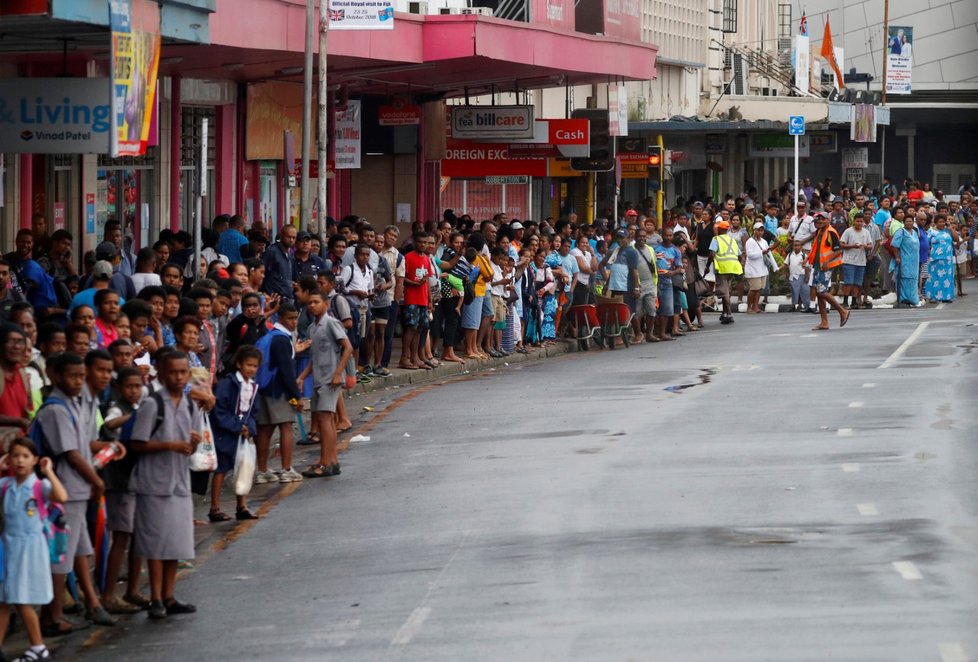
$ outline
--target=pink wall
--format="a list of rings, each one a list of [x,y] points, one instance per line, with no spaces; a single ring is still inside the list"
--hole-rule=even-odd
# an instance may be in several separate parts
[[[539,24],[573,31],[575,27],[575,9],[574,0],[533,0],[531,22],[535,24]]]
[[[217,130],[215,156],[215,206],[216,214],[229,213],[236,209],[234,202],[234,174],[235,152],[234,148],[235,140],[234,124],[235,105],[221,105],[216,108],[217,118]]]

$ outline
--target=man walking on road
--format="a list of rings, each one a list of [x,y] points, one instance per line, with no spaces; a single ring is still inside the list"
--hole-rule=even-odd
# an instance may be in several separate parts
[[[722,301],[722,311],[720,319],[721,324],[729,324],[734,322],[730,304],[730,297],[732,284],[735,277],[743,274],[742,257],[739,245],[736,239],[728,234],[729,225],[728,221],[718,221],[715,225],[717,234],[710,243],[710,255],[716,275],[716,291]]]
[[[826,305],[830,306],[840,314],[840,328],[846,325],[850,312],[844,309],[832,295],[831,290],[834,270],[842,264],[843,252],[839,236],[831,226],[828,215],[819,212],[816,218],[816,232],[812,242],[813,247],[809,257],[809,262],[813,267],[812,286],[816,293],[821,321],[813,330],[826,330],[830,329]]]

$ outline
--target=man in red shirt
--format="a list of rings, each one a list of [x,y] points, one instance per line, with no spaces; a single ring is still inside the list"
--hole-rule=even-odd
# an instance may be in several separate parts
[[[399,367],[405,369],[431,368],[421,361],[419,349],[420,329],[429,327],[429,310],[430,298],[428,282],[431,267],[431,263],[425,252],[428,242],[432,240],[431,236],[422,232],[414,236],[412,251],[405,256],[404,299],[405,306],[402,321],[404,328],[402,354]]]
[[[26,336],[19,326],[4,323],[0,328],[0,438],[5,437],[6,428],[15,428],[18,437],[24,434],[30,424],[31,404],[26,375],[21,364],[24,358],[26,347]]]

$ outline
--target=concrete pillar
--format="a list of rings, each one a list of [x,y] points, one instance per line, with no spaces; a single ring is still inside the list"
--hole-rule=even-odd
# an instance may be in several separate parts
[[[215,180],[214,193],[216,214],[221,214],[235,209],[234,199],[236,167],[236,162],[234,150],[235,136],[234,105],[227,104],[216,107]],[[204,219],[206,223],[213,219]]]
[[[181,81],[180,77],[176,76],[171,78],[170,119],[170,179],[169,183],[170,215],[170,229],[175,231],[179,230],[181,221],[180,214],[181,210],[180,197],[180,178],[182,131],[182,110],[180,85]]]
[[[23,229],[25,228],[30,229],[31,225],[33,193],[32,185],[33,175],[33,156],[30,154],[20,154],[19,159],[19,226]]]

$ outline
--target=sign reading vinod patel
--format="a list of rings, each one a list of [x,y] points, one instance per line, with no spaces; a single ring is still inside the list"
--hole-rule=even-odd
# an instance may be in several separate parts
[[[111,124],[111,109],[108,78],[19,78],[15,79],[0,79],[0,152],[19,153],[108,153]]]
[[[451,137],[457,139],[529,139],[534,137],[534,114],[532,106],[457,106],[452,108],[451,121]]]

